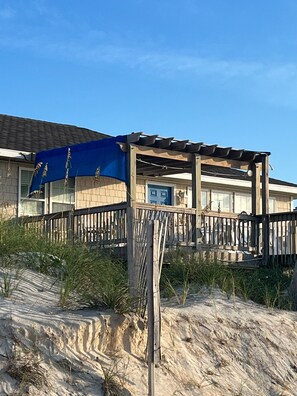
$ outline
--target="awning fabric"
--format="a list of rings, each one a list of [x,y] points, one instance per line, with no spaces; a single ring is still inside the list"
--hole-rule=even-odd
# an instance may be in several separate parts
[[[95,176],[93,177],[104,176],[114,178],[126,182],[127,178],[126,169],[126,153],[122,151],[117,142],[126,142],[126,136],[118,136],[116,137],[103,139],[75,145],[40,152],[36,154],[35,166],[35,170],[30,190],[31,194],[40,190],[43,184],[59,180],[66,180],[71,177],[84,176]]]

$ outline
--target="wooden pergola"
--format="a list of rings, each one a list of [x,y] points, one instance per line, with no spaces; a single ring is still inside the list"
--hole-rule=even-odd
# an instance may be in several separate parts
[[[157,135],[148,135],[138,132],[128,135],[126,144],[120,144],[122,149],[127,152],[128,177],[127,181],[128,225],[127,245],[128,257],[128,263],[130,271],[130,279],[133,279],[134,257],[134,245],[135,235],[133,234],[136,209],[136,183],[137,175],[150,176],[162,176],[186,172],[192,174],[192,207],[195,211],[193,238],[197,249],[199,249],[199,239],[201,232],[201,165],[205,164],[250,171],[252,183],[251,191],[252,203],[252,215],[259,215],[262,199],[262,214],[266,215],[269,211],[269,152],[261,152],[214,145],[208,145],[201,142],[195,143],[188,140],[179,140],[172,138],[164,138]],[[268,229],[263,223],[263,256],[269,256]]]

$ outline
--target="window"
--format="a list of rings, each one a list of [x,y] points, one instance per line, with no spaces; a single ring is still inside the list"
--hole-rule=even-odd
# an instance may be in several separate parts
[[[30,169],[20,168],[19,175],[19,216],[23,216],[38,215],[44,214],[45,210],[45,193],[44,188],[38,193],[29,198],[30,185],[34,170]]]
[[[75,203],[75,179],[73,178],[68,179],[66,187],[64,180],[61,180],[50,183],[49,189],[47,184],[40,192],[29,197],[29,190],[34,170],[32,169],[20,168],[19,175],[19,211],[18,209],[19,216],[28,216],[41,215],[47,213],[48,211],[53,212],[65,211],[73,208]],[[49,201],[50,205],[46,204],[48,201],[48,195],[47,191],[51,192],[50,193]]]
[[[269,200],[269,212],[271,213],[275,213],[276,211],[276,198],[274,197],[270,197]]]
[[[230,192],[226,192],[212,191],[211,200],[211,210],[213,211],[228,212],[232,212],[232,193]]]
[[[202,210],[209,206],[209,191],[205,190],[201,190],[201,206]],[[188,187],[188,191],[187,189],[188,195],[188,207],[191,208],[192,208],[192,187]]]
[[[269,213],[275,213],[276,211],[276,198],[274,197],[269,197]],[[260,201],[260,210],[262,214],[262,198]]]
[[[235,213],[240,213],[244,211],[244,212],[248,213],[248,214],[252,212],[252,208],[251,195],[249,194],[239,193],[235,193]]]
[[[59,180],[51,183],[50,188],[50,194],[51,212],[56,212],[70,210],[74,208],[75,200],[75,178],[68,178],[66,186],[64,180]]]

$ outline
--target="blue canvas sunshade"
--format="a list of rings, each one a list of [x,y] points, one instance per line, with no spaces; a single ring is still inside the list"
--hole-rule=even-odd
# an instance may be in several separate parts
[[[40,152],[36,154],[35,166],[35,170],[30,190],[30,194],[40,190],[43,184],[72,177],[83,176],[102,176],[111,177],[126,182],[127,178],[126,171],[126,153],[122,151],[117,142],[126,142],[126,136],[118,136],[116,137],[99,140]]]

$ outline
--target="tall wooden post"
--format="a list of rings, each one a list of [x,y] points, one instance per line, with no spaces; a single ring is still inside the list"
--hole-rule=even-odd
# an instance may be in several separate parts
[[[260,214],[260,204],[261,194],[260,173],[260,164],[254,163],[254,161],[251,165],[252,177],[252,215],[256,215]]]
[[[263,234],[262,238],[263,246],[263,264],[267,266],[269,259],[269,155],[263,155],[262,160],[262,204]]]
[[[148,330],[148,387],[149,389],[148,396],[155,396],[155,365],[160,362],[161,356],[160,342],[161,324],[160,299],[159,281],[160,279],[160,269],[159,232],[159,221],[156,220],[147,222],[147,242],[148,246],[147,257],[147,284]]]
[[[260,214],[261,189],[260,174],[260,164],[252,162],[251,166],[252,176],[252,215],[255,216]],[[258,222],[254,221],[252,225],[251,244],[254,249],[259,255],[259,249],[258,226]]]
[[[135,228],[136,206],[136,150],[134,146],[128,143],[127,148],[127,158],[128,166],[127,173],[128,171],[127,184],[127,201],[128,205],[127,212],[127,251],[128,273],[128,278],[130,294],[135,297],[137,293],[137,276],[135,262]]]
[[[195,214],[193,224],[193,241],[195,245],[196,249],[198,249],[201,236],[201,156],[193,153],[192,166],[192,208],[195,208]]]

